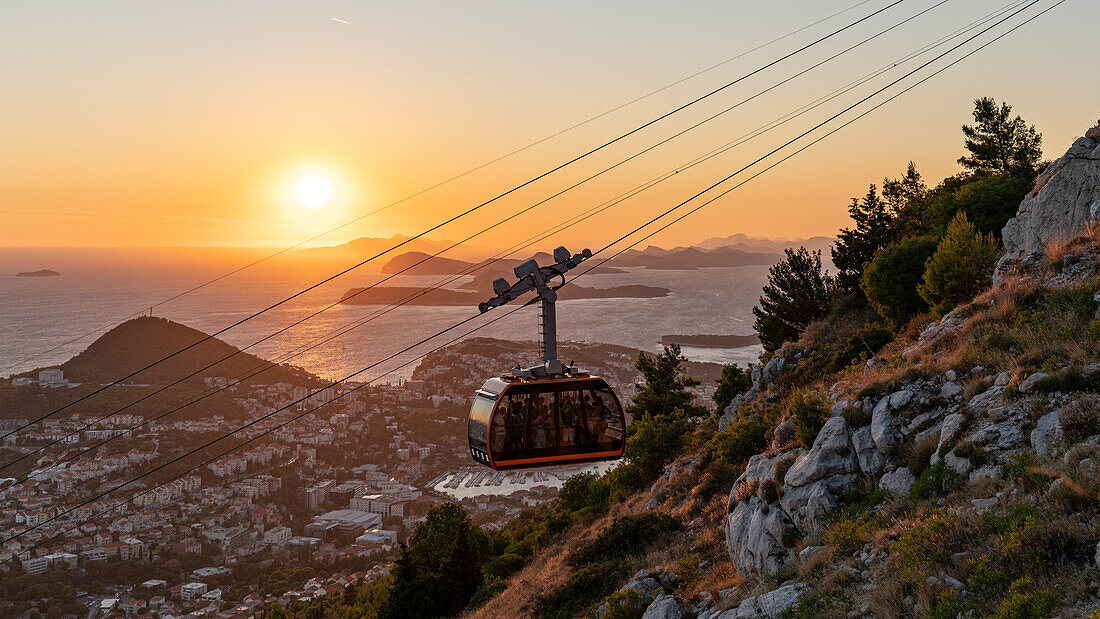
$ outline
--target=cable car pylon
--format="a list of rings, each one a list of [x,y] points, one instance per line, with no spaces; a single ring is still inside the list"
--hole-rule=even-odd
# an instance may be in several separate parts
[[[540,303],[539,328],[542,364],[523,369],[518,365],[509,373],[488,379],[475,394],[468,421],[468,437],[471,456],[477,461],[497,470],[503,470],[615,460],[622,456],[626,426],[626,420],[619,400],[605,380],[559,361],[557,351],[556,310],[557,290],[566,284],[565,274],[593,255],[588,248],[575,255],[562,246],[553,251],[554,264],[540,267],[535,259],[527,260],[513,268],[518,281],[512,284],[502,277],[493,282],[494,297],[479,304],[480,313],[485,313],[533,291]]]
[[[530,291],[535,291],[540,301],[539,322],[539,332],[543,364],[524,369],[516,368],[515,373],[520,376],[531,377],[545,377],[576,373],[576,368],[565,366],[557,357],[556,309],[557,290],[565,285],[565,274],[593,255],[590,249],[572,255],[565,247],[557,247],[553,254],[556,264],[540,267],[533,257],[512,269],[519,281],[510,285],[505,278],[494,279],[493,286],[496,296],[479,304],[479,311],[483,313],[507,303]],[[550,283],[556,278],[560,278],[560,283],[555,286]]]

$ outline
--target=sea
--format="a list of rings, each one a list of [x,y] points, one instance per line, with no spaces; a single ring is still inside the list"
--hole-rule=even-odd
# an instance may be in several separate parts
[[[348,267],[352,262],[304,262],[284,255],[240,271],[178,298],[168,299],[268,255],[260,250],[0,248],[0,377],[57,365],[74,356],[114,325],[131,316],[145,314],[168,318],[207,333],[221,332],[219,338],[266,359],[298,365],[325,378],[394,383],[409,377],[420,356],[451,339],[480,336],[532,342],[537,338],[537,307],[532,305],[496,322],[488,323],[512,308],[499,308],[479,317],[477,307],[376,306],[335,304],[347,289],[376,283],[387,276],[360,267],[280,304],[284,299]],[[557,312],[560,341],[612,343],[659,353],[661,336],[672,334],[752,334],[752,310],[767,279],[767,266],[685,270],[624,269],[622,273],[592,273],[577,281],[588,288],[638,284],[668,288],[672,294],[663,298],[570,300],[559,302]],[[691,360],[747,365],[760,357],[760,345],[738,348],[684,347],[683,354]],[[385,285],[421,287],[438,284],[446,275],[392,277]],[[44,269],[58,271],[59,277],[15,277],[16,273]],[[473,315],[475,320],[431,340],[429,336]],[[364,323],[324,342],[331,334],[359,323]],[[267,309],[260,316],[227,329],[252,314]],[[457,287],[467,280],[459,279],[446,287]],[[505,369],[485,368],[487,375]]]

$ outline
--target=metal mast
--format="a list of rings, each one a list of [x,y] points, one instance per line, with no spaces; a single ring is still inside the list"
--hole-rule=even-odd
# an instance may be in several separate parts
[[[557,247],[552,254],[556,263],[541,268],[533,258],[516,266],[513,270],[518,280],[514,285],[503,278],[498,278],[492,283],[496,296],[478,305],[480,312],[484,313],[495,307],[503,305],[530,291],[535,291],[540,302],[539,321],[539,331],[543,364],[525,369],[517,369],[517,373],[528,376],[550,376],[575,373],[577,368],[564,366],[557,357],[556,315],[555,304],[557,297],[556,290],[565,285],[565,273],[590,257],[592,253],[588,248],[573,256],[565,247]],[[555,277],[561,277],[561,283],[552,287],[549,282]]]

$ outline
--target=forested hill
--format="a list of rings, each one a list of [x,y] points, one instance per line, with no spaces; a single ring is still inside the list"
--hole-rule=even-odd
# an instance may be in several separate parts
[[[194,346],[170,359],[138,374],[123,382],[138,384],[159,384],[172,382],[194,372],[199,373],[188,382],[201,383],[204,377],[223,377],[230,378],[262,371],[252,380],[266,384],[286,382],[305,386],[319,384],[319,378],[299,368],[285,365],[280,366],[239,350],[233,346],[214,337],[203,342],[207,334],[182,324],[158,317],[139,317],[120,324],[97,339],[83,351],[60,366],[69,381],[81,383],[108,383],[160,360],[185,347]],[[36,370],[26,375],[36,376]]]

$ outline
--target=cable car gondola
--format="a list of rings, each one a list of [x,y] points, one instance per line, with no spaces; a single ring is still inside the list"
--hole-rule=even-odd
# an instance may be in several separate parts
[[[529,291],[535,291],[540,302],[540,324],[543,364],[525,369],[516,368],[510,373],[488,379],[474,396],[468,422],[469,453],[477,461],[496,470],[503,470],[615,460],[622,456],[626,426],[625,416],[618,398],[604,379],[564,364],[557,359],[555,302],[557,289],[565,284],[564,273],[591,256],[590,249],[572,256],[563,246],[553,251],[556,264],[541,268],[533,258],[514,268],[518,281],[511,286],[503,277],[493,282],[495,297],[479,305],[482,313],[506,303]],[[554,287],[547,282],[559,276],[562,282]]]

